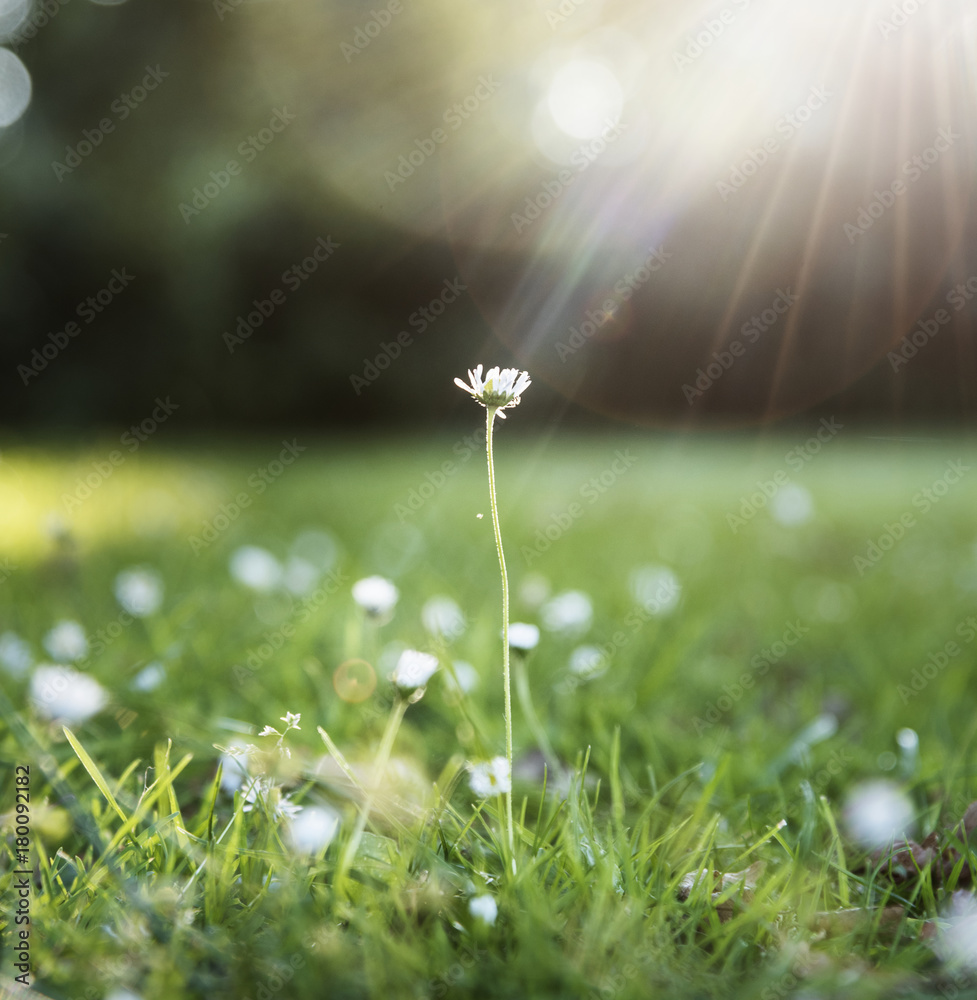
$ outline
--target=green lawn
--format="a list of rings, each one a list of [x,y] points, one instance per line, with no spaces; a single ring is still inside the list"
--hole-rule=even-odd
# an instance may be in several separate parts
[[[592,623],[577,634],[546,630],[525,665],[536,713],[564,773],[550,773],[545,791],[537,743],[520,702],[513,706],[518,875],[502,864],[501,806],[471,793],[466,765],[503,753],[500,589],[480,435],[330,442],[300,436],[245,446],[173,448],[151,438],[132,451],[116,437],[77,452],[19,445],[0,455],[0,631],[24,639],[35,662],[51,662],[42,641],[59,620],[81,623],[90,652],[80,665],[109,695],[100,712],[70,725],[77,745],[29,699],[30,677],[0,671],[2,985],[16,988],[16,764],[30,764],[30,958],[35,989],[51,997],[100,999],[124,988],[142,997],[598,997],[977,996],[969,980],[918,937],[926,921],[945,912],[947,891],[928,871],[897,886],[875,872],[846,831],[842,806],[860,781],[883,778],[902,787],[913,806],[916,840],[957,820],[977,792],[975,772],[977,613],[977,445],[940,428],[901,441],[815,421],[780,437],[526,437],[512,420],[496,428],[496,460],[514,620],[541,624],[545,592],[584,591],[593,603]],[[349,876],[337,887],[334,876],[364,796],[372,762],[396,698],[387,677],[399,645],[437,653],[443,667],[407,712]],[[261,546],[284,563],[307,530],[326,531],[336,543],[334,560],[319,537],[320,578],[302,595],[279,586],[258,593],[232,578],[228,564],[241,545]],[[240,741],[261,747],[251,764],[283,787],[251,804],[218,786],[219,749]],[[340,822],[328,848],[304,855],[273,807],[282,796]],[[113,594],[117,574],[136,565],[153,569],[165,586],[161,609],[145,618],[127,614]],[[394,581],[401,596],[389,623],[369,623],[350,595],[354,581],[377,573]],[[683,901],[678,884],[692,870],[743,871],[756,863],[751,894],[731,886],[717,906],[704,879]],[[464,634],[435,641],[421,622],[422,607],[435,595],[451,596],[466,617]],[[600,647],[606,672],[589,679],[568,669],[572,652],[583,644]],[[663,606],[649,611],[632,587],[642,566],[670,569],[656,578]],[[260,730],[289,712],[302,713],[285,758]],[[479,685],[464,696],[452,690],[450,662],[473,665]],[[368,680],[372,667],[379,683],[363,702],[341,697],[351,676]],[[131,682],[151,662],[163,667],[154,690],[134,690]],[[496,921],[477,918],[469,902],[487,894],[498,904]],[[973,854],[949,881],[968,882]],[[330,757],[320,725],[340,752]]]

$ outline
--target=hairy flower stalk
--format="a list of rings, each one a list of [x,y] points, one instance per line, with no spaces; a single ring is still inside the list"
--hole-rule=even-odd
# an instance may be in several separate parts
[[[496,414],[505,419],[504,410],[518,405],[521,393],[531,384],[527,373],[512,369],[492,368],[482,379],[482,365],[469,372],[470,383],[466,384],[456,377],[455,382],[486,408],[486,445],[490,506],[502,582],[502,622],[504,713],[506,737],[506,761],[510,779],[504,791],[508,850],[513,873],[516,869],[511,781],[513,755],[509,635],[509,588],[499,520],[495,480],[493,446],[493,431]]]

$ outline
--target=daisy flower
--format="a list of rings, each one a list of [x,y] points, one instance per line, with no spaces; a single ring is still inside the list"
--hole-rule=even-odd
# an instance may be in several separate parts
[[[532,383],[527,372],[512,368],[502,369],[496,366],[491,369],[482,377],[482,367],[480,363],[475,369],[468,372],[470,383],[466,383],[456,377],[454,381],[456,385],[470,394],[477,401],[487,408],[497,408],[500,417],[505,419],[504,409],[511,408],[519,404],[522,392]]]
[[[515,622],[510,625],[508,638],[510,647],[525,652],[532,650],[537,646],[540,636],[540,630],[536,625],[520,622]]]
[[[391,613],[399,598],[399,592],[396,586],[389,580],[380,576],[372,576],[358,581],[352,586],[352,595],[356,603],[370,616],[374,618],[382,618]]]
[[[490,760],[471,765],[470,786],[475,795],[481,798],[485,798],[494,795],[506,794],[511,791],[511,778],[507,760],[502,756],[496,756]]]
[[[400,656],[392,675],[393,682],[403,690],[410,691],[424,687],[439,667],[438,658],[431,654],[407,648]]]

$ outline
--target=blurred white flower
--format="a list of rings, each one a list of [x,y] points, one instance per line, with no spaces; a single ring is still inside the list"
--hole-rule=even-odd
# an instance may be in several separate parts
[[[300,814],[291,821],[286,830],[286,836],[293,849],[300,854],[315,855],[324,850],[331,842],[338,828],[339,822],[339,815],[331,809],[319,806],[310,806],[304,808]]]
[[[38,714],[49,719],[57,719],[67,723],[75,724],[83,722],[101,710],[108,701],[108,695],[104,689],[95,679],[72,668],[60,665],[41,664],[35,669],[30,682],[30,697]]]
[[[438,669],[439,663],[438,658],[431,654],[411,649],[405,649],[401,654],[391,677],[394,683],[403,690],[413,690],[424,686]]]
[[[801,485],[791,483],[781,488],[773,497],[770,504],[771,515],[779,523],[786,526],[794,526],[803,524],[809,521],[814,515],[814,506],[813,499],[809,491]]]
[[[492,368],[482,377],[482,365],[478,364],[475,369],[468,372],[470,384],[466,384],[457,377],[454,381],[456,385],[470,394],[482,405],[488,407],[498,407],[499,418],[505,418],[504,409],[512,408],[519,404],[522,392],[532,383],[527,372],[512,368],[501,369],[497,366]]]
[[[231,794],[241,787],[243,783],[249,780],[249,760],[252,750],[257,749],[235,738],[225,752],[221,752],[220,761],[222,766],[221,777],[221,790]]]
[[[354,601],[372,617],[377,618],[385,617],[392,612],[399,598],[399,592],[396,586],[389,580],[380,576],[371,576],[358,581],[353,585],[352,594]]]
[[[135,617],[146,617],[152,615],[160,608],[163,598],[163,584],[160,575],[154,570],[141,567],[134,567],[118,573],[114,583],[114,593],[121,607]]]
[[[511,648],[527,652],[535,648],[539,642],[540,630],[536,625],[520,622],[510,623],[509,630],[509,644]]]
[[[654,616],[663,616],[672,612],[677,606],[681,597],[682,586],[674,572],[666,566],[650,564],[637,568],[632,572],[630,581],[632,594],[647,612]]]
[[[270,779],[262,778],[253,779],[247,778],[241,786],[244,801],[243,812],[250,812],[261,805],[267,807],[276,821],[295,818],[301,812],[303,807],[292,802],[289,796],[282,794],[281,786]]]
[[[480,920],[490,926],[494,925],[497,919],[498,909],[495,899],[489,895],[481,895],[470,898],[469,909],[471,914],[475,919]]]
[[[969,972],[977,972],[977,902],[972,894],[962,891],[958,891],[953,894],[947,915],[948,924],[939,934],[935,946],[940,957],[951,967],[962,968]]]
[[[456,689],[466,694],[474,690],[479,684],[480,676],[474,666],[466,661],[453,661],[454,677],[449,671],[445,671],[445,684],[451,689]]]
[[[162,663],[155,660],[138,673],[130,684],[131,689],[143,692],[150,692],[156,689],[166,679],[166,670]]]
[[[575,648],[571,654],[569,662],[569,669],[572,674],[583,679],[593,679],[603,675],[608,670],[608,661],[600,649],[591,645],[586,645]]]
[[[72,620],[62,620],[52,627],[44,637],[43,644],[49,655],[59,662],[70,662],[79,660],[87,654],[89,646],[83,627],[77,622]]]
[[[292,556],[287,560],[284,570],[284,585],[289,592],[298,596],[306,595],[314,589],[320,577],[320,571],[314,564],[300,557]]]
[[[872,849],[888,846],[896,839],[901,839],[908,836],[912,823],[914,811],[911,803],[903,791],[892,782],[877,780],[862,783],[853,788],[847,797],[843,814],[845,823],[852,838],[865,848]]]
[[[236,581],[251,589],[262,592],[270,591],[282,583],[284,571],[279,561],[270,551],[257,546],[247,545],[238,548],[232,555],[230,562],[230,573]]]
[[[488,761],[476,763],[471,766],[470,786],[475,795],[481,798],[509,793],[511,789],[511,778],[506,758],[502,756],[497,756]]]
[[[0,637],[0,666],[14,678],[21,678],[25,676],[33,664],[34,660],[28,643],[12,631],[6,631]]]
[[[581,591],[572,590],[561,593],[549,600],[541,609],[541,619],[543,627],[548,631],[570,634],[581,634],[587,631],[592,621],[593,610],[590,598]]]
[[[431,635],[449,640],[456,638],[464,633],[466,626],[465,617],[460,607],[452,598],[442,595],[431,597],[424,605],[421,614],[422,621],[426,629]]]

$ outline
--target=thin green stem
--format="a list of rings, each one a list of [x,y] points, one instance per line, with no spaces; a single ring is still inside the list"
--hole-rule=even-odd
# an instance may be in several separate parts
[[[513,759],[509,636],[509,588],[499,520],[495,481],[493,450],[493,427],[498,408],[486,406],[486,443],[490,501],[495,538],[502,582],[502,623],[504,702],[504,715],[506,734],[506,757],[511,784],[505,795],[505,803],[508,847],[513,874],[516,870],[511,782]]]
[[[357,851],[374,805],[377,791],[387,768],[395,739],[408,705],[408,699],[398,695],[386,726],[374,763],[372,780],[354,830],[344,849],[336,874],[334,886],[337,892],[342,888],[347,873]]]

